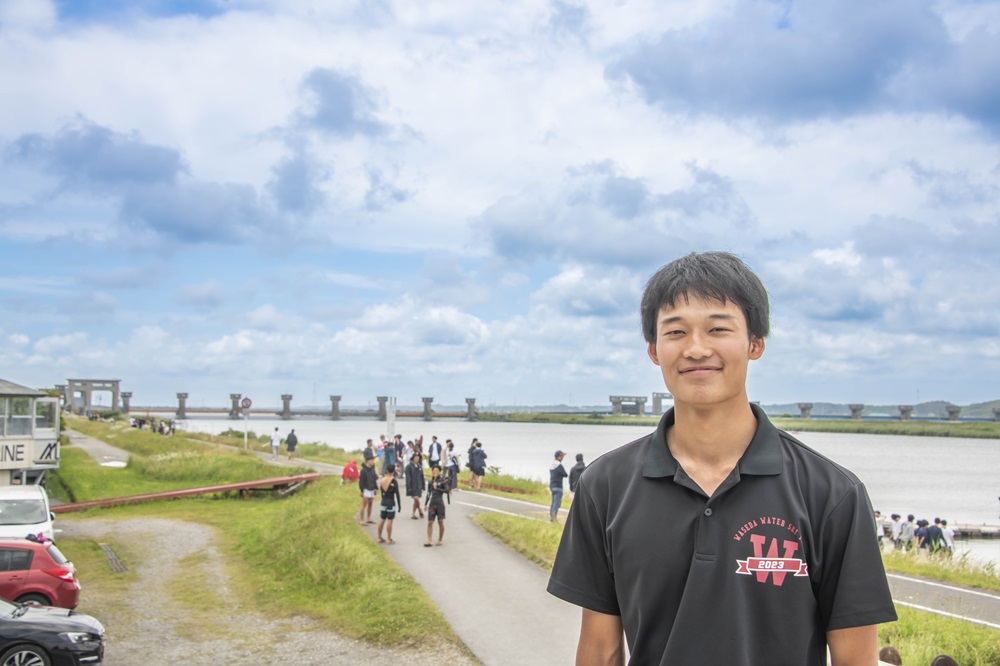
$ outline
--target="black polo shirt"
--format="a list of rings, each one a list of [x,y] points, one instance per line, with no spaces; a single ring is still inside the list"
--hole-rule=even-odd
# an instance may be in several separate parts
[[[759,407],[751,405],[758,424],[753,440],[731,474],[709,499],[680,467],[666,445],[665,431],[673,424],[673,410],[665,414],[655,432],[598,458],[582,473],[548,585],[549,592],[569,602],[602,613],[621,616],[633,664],[826,665],[826,631],[896,620],[896,616],[874,533],[873,512],[864,486],[854,475],[773,426]]]

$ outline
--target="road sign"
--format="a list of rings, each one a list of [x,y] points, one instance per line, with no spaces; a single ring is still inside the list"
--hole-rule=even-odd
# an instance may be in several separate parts
[[[244,409],[248,409],[251,407],[252,403],[251,399],[248,397],[244,397],[241,402],[241,407]]]

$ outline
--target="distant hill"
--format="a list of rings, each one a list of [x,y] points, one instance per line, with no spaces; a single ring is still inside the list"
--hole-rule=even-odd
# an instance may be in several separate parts
[[[954,406],[951,402],[938,400],[924,402],[914,405],[912,416],[923,418],[947,418],[947,407]],[[993,420],[994,416],[993,409],[1000,408],[1000,399],[988,402],[978,403],[962,407],[960,418],[984,418]],[[851,411],[847,404],[819,402],[813,403],[812,416],[850,416]],[[770,416],[787,415],[795,417],[801,414],[797,403],[760,405]],[[864,405],[863,416],[878,416],[899,417],[899,405]]]

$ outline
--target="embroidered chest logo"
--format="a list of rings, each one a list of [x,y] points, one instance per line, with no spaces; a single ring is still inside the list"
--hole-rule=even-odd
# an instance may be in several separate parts
[[[783,519],[774,517],[760,517],[745,524],[735,534],[733,540],[743,542],[745,537],[752,546],[753,556],[743,560],[737,559],[737,569],[735,573],[742,575],[754,575],[758,583],[770,583],[775,586],[782,586],[788,573],[795,577],[808,577],[808,565],[803,559],[795,557],[800,548],[799,531],[793,524]],[[786,529],[792,538],[776,537],[754,532],[760,527],[775,526]]]

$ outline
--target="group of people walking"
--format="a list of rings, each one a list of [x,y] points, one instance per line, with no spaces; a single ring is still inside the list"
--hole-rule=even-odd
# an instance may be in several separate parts
[[[411,519],[418,520],[427,517],[427,537],[424,547],[442,545],[445,528],[446,504],[450,504],[451,492],[457,489],[461,455],[457,452],[452,440],[448,439],[442,444],[435,435],[428,445],[425,459],[422,436],[404,443],[401,435],[397,434],[391,442],[383,435],[376,446],[370,438],[363,452],[364,463],[357,472],[361,503],[358,519],[362,525],[376,524],[372,517],[376,494],[380,497],[377,533],[379,543],[393,544],[393,522],[403,506],[400,491],[399,479],[403,479],[406,496],[412,498]],[[469,485],[480,490],[486,470],[486,454],[477,438],[473,438],[468,451]],[[437,523],[437,541],[433,541],[433,527]],[[425,462],[430,471],[430,480],[425,477]],[[401,461],[405,458],[408,462],[404,467]]]
[[[904,522],[901,515],[893,513],[888,524],[888,532],[893,548],[908,551],[914,548],[927,550],[932,553],[944,553],[951,555],[955,548],[955,530],[948,526],[947,520],[935,517],[932,523],[925,519],[915,520],[914,514],[909,514]],[[875,511],[876,525],[876,535],[880,545],[883,545],[886,532],[886,524],[879,511]]]

